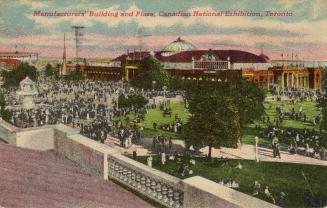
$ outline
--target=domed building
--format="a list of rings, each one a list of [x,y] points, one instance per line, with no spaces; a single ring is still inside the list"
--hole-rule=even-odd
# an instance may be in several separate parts
[[[173,76],[189,79],[213,80],[238,79],[242,76],[252,81],[259,86],[267,88],[277,84],[282,88],[293,87],[298,87],[307,88],[309,85],[309,72],[302,76],[297,69],[293,71],[289,71],[282,69],[282,71],[275,69],[273,63],[268,56],[264,54],[262,50],[259,55],[250,52],[239,50],[219,50],[213,49],[199,50],[191,43],[178,37],[176,40],[170,43],[160,51],[151,52],[147,51],[140,51],[128,52],[112,60],[109,67],[105,70],[101,68],[97,69],[89,67],[86,71],[88,78],[121,80],[122,78],[127,81],[136,76],[139,70],[138,66],[145,57],[151,55],[161,62],[164,69]],[[313,89],[319,88],[320,84],[311,85]],[[310,72],[314,81],[315,74]]]
[[[192,44],[191,43],[181,39],[179,36],[176,40],[172,42],[164,48],[163,48],[161,52],[166,53],[174,53],[182,51],[189,51],[196,50],[196,47]]]
[[[187,78],[191,78],[193,79],[203,77],[214,77],[220,74],[242,74],[242,70],[250,68],[257,70],[267,69],[271,66],[268,57],[260,56],[249,52],[238,50],[216,50],[212,49],[204,50],[199,50],[191,43],[178,37],[176,40],[170,43],[165,47],[162,50],[154,52],[154,57],[160,61],[165,69],[172,75]],[[111,64],[116,68],[120,67],[125,69],[121,73],[125,80],[131,80],[137,73],[137,64],[144,58],[150,55],[150,53],[146,51],[135,51],[133,52],[129,52],[114,59]],[[227,69],[229,72],[225,73]]]

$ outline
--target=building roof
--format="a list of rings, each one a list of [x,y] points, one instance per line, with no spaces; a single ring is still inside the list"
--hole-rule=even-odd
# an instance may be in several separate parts
[[[172,42],[164,48],[161,50],[164,52],[172,52],[187,51],[196,50],[196,47],[192,44],[191,43],[181,39],[179,36],[178,39]]]
[[[0,59],[0,63],[6,63],[4,64],[11,65],[17,67],[21,64],[21,61],[16,59]]]
[[[128,53],[128,57],[131,59],[139,60],[144,58],[148,56],[151,53],[148,51],[133,51],[135,52],[130,52]],[[125,61],[127,59],[127,55],[125,54],[123,54],[119,56],[112,60],[113,61]]]
[[[271,60],[270,59],[268,56],[262,53],[260,53],[262,54],[258,55],[267,61]]]
[[[264,57],[248,52],[239,50],[211,50],[210,52],[220,60],[226,60],[230,58],[231,63],[267,63],[268,60]],[[192,57],[196,60],[200,60],[202,55],[207,55],[209,52],[209,50],[194,50],[190,51],[183,51],[175,53],[168,55],[164,52],[159,51],[155,52],[155,57],[162,62],[172,62],[176,63],[181,62],[192,62]],[[141,58],[141,59],[149,55],[151,53],[149,52],[135,52],[135,57]],[[124,54],[114,59],[114,61],[125,61],[127,56]],[[130,53],[129,52],[129,57],[133,57],[134,56],[134,52]]]
[[[98,208],[111,207],[153,207],[141,199],[111,181],[105,181],[101,178],[95,177],[91,175],[72,162],[63,158],[52,151],[41,151],[29,150],[1,143],[0,144],[0,173],[1,177],[0,184],[0,207],[26,207],[41,208],[45,207],[49,208],[68,207],[94,207]]]
[[[0,50],[0,56],[11,55],[19,55],[17,56],[22,55],[37,55],[37,53],[33,52],[17,52],[19,51],[11,52],[1,52]]]
[[[227,60],[229,56],[231,62],[234,63],[266,63],[267,61],[263,58],[259,56],[252,53],[247,52],[238,50],[211,50],[211,53],[216,56],[220,60]],[[194,50],[192,51],[184,51],[174,54],[170,56],[164,56],[160,53],[156,54],[156,57],[160,60],[164,62],[190,62],[192,61],[192,57],[196,60],[200,60],[202,55],[206,55],[210,51],[206,50]]]

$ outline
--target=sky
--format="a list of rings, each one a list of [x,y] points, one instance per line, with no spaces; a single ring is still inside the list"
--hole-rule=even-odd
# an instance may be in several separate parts
[[[42,57],[61,58],[63,53],[63,37],[65,32],[66,37],[67,57],[74,57],[75,51],[74,33],[71,26],[76,25],[86,26],[82,31],[80,56],[88,58],[113,58],[123,53],[139,49],[141,33],[141,45],[143,49],[151,51],[160,50],[179,37],[190,42],[199,49],[231,49],[248,51],[259,55],[262,51],[272,59],[281,59],[281,53],[284,59],[297,54],[297,59],[306,60],[327,60],[327,0],[321,0],[230,0],[127,0],[123,1],[113,0],[68,0],[64,1],[56,0],[0,0],[0,51],[28,51],[37,52]],[[238,11],[258,13],[262,16],[193,16],[193,11],[206,12],[215,12]],[[72,13],[84,13],[84,16],[41,16],[33,15],[38,11],[43,12]],[[118,17],[104,17],[90,16],[89,12],[100,12],[103,11],[118,12]],[[160,12],[178,12],[189,13],[192,15],[185,17],[177,16],[169,17],[159,16]],[[266,16],[266,11],[281,13],[290,12],[293,16]],[[135,16],[142,13],[153,13],[155,16]],[[132,13],[134,16],[121,16],[121,13]]]

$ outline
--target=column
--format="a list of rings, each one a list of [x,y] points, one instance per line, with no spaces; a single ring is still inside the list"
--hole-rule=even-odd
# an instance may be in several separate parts
[[[129,73],[129,69],[127,68],[125,68],[125,80],[128,81],[130,81],[128,79]]]
[[[283,72],[281,77],[282,85],[283,86],[281,86],[284,91],[284,74]]]
[[[293,89],[294,85],[294,75],[295,74],[291,73],[291,79],[292,81],[291,86]]]
[[[297,84],[296,85],[298,90],[299,86],[299,73],[297,71]]]
[[[286,73],[286,79],[287,77],[286,82],[286,86],[288,89],[289,85],[289,73]]]

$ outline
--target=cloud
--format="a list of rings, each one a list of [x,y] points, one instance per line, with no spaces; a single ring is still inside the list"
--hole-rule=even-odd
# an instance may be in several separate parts
[[[20,44],[25,47],[37,50],[44,54],[50,51],[52,55],[61,56],[62,38],[64,32],[66,32],[67,44],[72,51],[74,46],[70,25],[81,25],[86,26],[83,41],[84,52],[93,50],[92,55],[101,54],[113,55],[130,50],[138,46],[138,29],[143,28],[143,34],[151,34],[152,36],[143,38],[144,48],[151,50],[159,50],[179,36],[193,43],[199,48],[206,49],[215,47],[219,49],[224,48],[242,49],[256,52],[260,51],[260,44],[264,44],[266,49],[271,51],[271,54],[297,47],[289,43],[299,44],[297,48],[305,50],[309,47],[308,43],[317,43],[310,46],[313,50],[318,49],[314,54],[327,54],[319,47],[327,45],[327,27],[323,27],[327,22],[326,15],[323,11],[327,4],[325,0],[309,0],[292,1],[280,0],[272,2],[263,0],[259,4],[252,1],[243,1],[239,3],[234,3],[231,7],[225,0],[217,4],[213,1],[180,3],[174,1],[145,3],[141,1],[132,1],[121,3],[110,1],[84,1],[78,4],[67,1],[36,1],[22,0],[8,5],[2,11],[6,12],[0,20],[0,41],[4,44],[2,48],[11,47],[16,44]],[[34,10],[53,12],[79,12],[83,10],[99,11],[136,12],[161,11],[159,10],[193,12],[194,10],[205,11],[216,11],[225,10],[226,8],[235,9],[264,11],[269,8],[274,8],[278,10],[289,10],[294,12],[294,17],[244,17],[240,16],[230,17],[144,17],[140,16],[124,17],[47,17],[33,16]],[[51,50],[41,50],[44,49],[51,46]]]
[[[40,2],[42,1],[32,0],[18,0],[18,4],[26,6],[30,9],[34,9],[47,8],[49,6],[50,2],[51,1],[44,2],[46,1]]]
[[[276,4],[279,6],[286,8],[291,8],[295,6],[300,5],[307,1],[308,0],[276,0]]]

